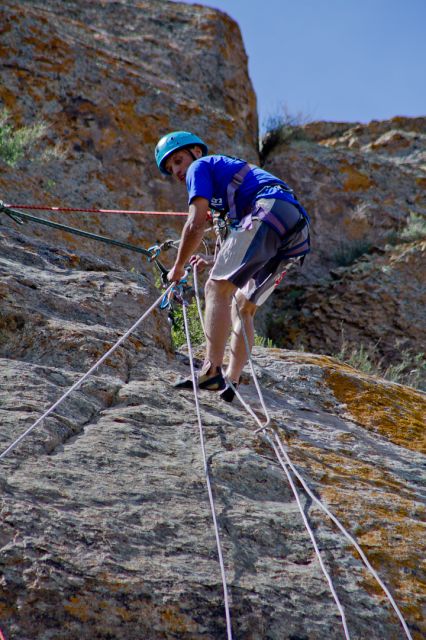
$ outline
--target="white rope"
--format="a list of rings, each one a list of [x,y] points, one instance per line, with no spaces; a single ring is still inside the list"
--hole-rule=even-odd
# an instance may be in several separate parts
[[[346,638],[349,638],[345,615],[330,578],[324,566],[312,532],[307,521],[292,480],[285,465],[274,444],[268,436],[266,427],[270,424],[270,417],[263,398],[254,368],[247,336],[244,325],[237,302],[234,296],[237,306],[238,314],[242,327],[242,331],[248,356],[248,360],[255,385],[267,421],[263,424],[248,404],[244,400],[231,380],[227,381],[241,404],[255,420],[259,426],[255,433],[261,432],[269,442],[286,474],[299,506],[300,511],[306,527],[310,535],[322,569],[330,586],[332,593],[340,612]],[[366,567],[381,587],[391,604],[401,623],[407,638],[413,640],[408,627],[392,595],[371,564],[360,546],[355,539],[332,513],[313,493],[291,461],[277,433],[274,433],[276,441],[284,457],[286,462],[300,482],[306,492],[311,498],[329,517],[337,526],[358,552]],[[194,285],[197,293],[197,284],[195,280]]]
[[[412,637],[405,621],[392,595],[386,586],[372,566],[362,549],[356,541],[329,509],[315,496],[301,475],[293,464],[288,454],[285,450],[282,442],[277,433],[273,433],[276,441],[284,457],[286,462],[300,482],[306,492],[312,499],[329,517],[338,527],[355,548],[358,552],[366,567],[371,573],[382,589],[389,600],[402,625],[408,639],[412,640]],[[234,385],[230,383],[239,401],[255,420],[260,428],[254,433],[261,432],[268,441],[274,450],[280,463],[284,470],[291,484],[288,472],[282,459],[277,454],[276,447],[270,439],[264,426],[248,404],[243,399]],[[327,573],[325,574],[328,581],[337,605],[342,614],[340,603],[335,595],[334,589]],[[346,634],[347,632],[346,621],[343,613],[342,621]],[[300,510],[302,515],[306,524],[304,511]],[[322,567],[322,558],[317,554],[320,562]],[[308,528],[308,532],[311,534]]]
[[[271,419],[264,401],[263,395],[261,391],[250,350],[250,346],[248,340],[242,316],[239,309],[236,297],[234,297],[241,325],[249,363],[254,383],[267,421],[263,425],[255,414],[250,411],[255,418],[265,438],[273,449],[277,458],[283,469],[286,475],[296,500],[298,507],[306,528],[310,537],[322,571],[329,585],[330,590],[338,608],[341,618],[346,640],[350,640],[349,630],[348,629],[344,610],[336,591],[330,575],[324,563],[313,532],[305,514],[300,498],[290,473],[283,462],[279,452],[267,433],[266,427],[270,424]],[[242,401],[241,395],[238,393],[238,400]],[[243,404],[248,407],[246,403]]]
[[[371,564],[360,546],[328,508],[315,496],[293,464],[280,439],[278,434],[274,433],[275,438],[280,449],[284,456],[285,460],[297,478],[298,478],[306,492],[313,500],[330,518],[339,528],[345,536],[355,547],[367,568],[376,580],[388,598],[402,625],[406,635],[409,640],[413,640],[405,621],[392,595]],[[323,570],[325,575],[330,585],[333,595],[342,617],[345,634],[349,633],[348,632],[344,613],[327,572]],[[264,429],[266,425],[262,425],[256,414],[250,410],[251,415],[255,418],[260,428],[256,431],[261,431],[273,447],[276,454],[277,454],[276,448]],[[250,353],[248,359],[251,367],[252,375],[257,380]],[[277,457],[291,484],[288,472],[281,458]],[[259,394],[263,408],[268,419],[266,424],[269,424],[270,420],[265,406],[263,402],[263,397]],[[242,325],[245,338],[247,353],[249,348],[248,340],[245,331],[244,325]],[[240,394],[236,394],[239,400],[248,409],[248,405],[242,400]],[[305,513],[301,509],[301,513],[306,525]],[[323,566],[321,556],[317,553],[321,566]],[[310,530],[307,525],[308,532],[313,540]],[[239,313],[240,321],[241,317]]]
[[[275,445],[266,433],[264,435],[273,449],[286,475],[296,500],[306,528],[309,534],[323,573],[329,585],[329,587],[337,606],[340,614],[344,630],[345,638],[350,640],[349,630],[348,630],[345,613],[334,587],[332,580],[325,566],[312,529],[308,521],[299,497],[295,484],[287,467],[281,457]]]
[[[306,517],[295,486],[292,479],[279,454],[275,446],[267,434],[266,428],[270,422],[270,417],[266,407],[251,357],[248,339],[245,329],[244,321],[241,314],[236,297],[234,295],[234,299],[242,329],[242,334],[244,339],[253,379],[256,387],[265,416],[266,421],[263,425],[258,418],[247,404],[242,400],[241,396],[231,381],[227,381],[236,394],[238,398],[253,416],[262,429],[263,433],[270,443],[287,476],[296,500],[306,528],[312,540],[315,552],[319,560],[320,566],[329,585],[332,594],[340,613],[345,634],[346,640],[350,640],[344,611],[336,592],[331,578],[324,564],[312,530]],[[194,391],[196,388],[196,384],[195,377],[193,377]],[[196,291],[197,289],[197,284],[194,279],[194,285]],[[196,402],[198,403],[197,394],[195,390]],[[192,362],[192,357],[190,354],[190,362]],[[189,339],[188,341],[188,349],[189,347]]]
[[[339,610],[346,639],[350,640],[349,631],[347,625],[345,613],[333,584],[332,580],[325,566],[319,549],[315,537],[307,519],[296,488],[292,478],[274,443],[269,436],[265,427],[248,404],[243,399],[233,384],[231,382],[231,386],[240,402],[252,416],[260,426],[259,430],[268,442],[273,450],[286,475],[296,500],[300,512],[306,528],[313,544],[314,549],[319,561],[321,568],[330,588],[333,597]]]
[[[275,438],[280,449],[284,457],[286,462],[300,482],[306,492],[311,498],[328,516],[338,527],[345,536],[357,550],[365,565],[379,584],[389,600],[403,627],[407,637],[412,640],[412,637],[405,621],[393,597],[386,586],[372,566],[362,549],[355,539],[345,528],[333,514],[315,495],[311,490],[301,475],[297,470],[291,461],[279,437],[275,433]]]
[[[154,309],[161,301],[165,295],[169,292],[174,285],[172,283],[168,288],[131,327],[80,379],[76,382],[38,419],[20,436],[0,454],[0,459],[2,459],[11,451],[28,435],[49,415],[75,390],[115,351],[137,328],[140,324]]]
[[[277,433],[273,433],[280,449],[284,456],[287,463],[301,483],[307,494],[311,497],[339,528],[345,536],[355,547],[367,568],[371,573],[385,593],[389,600],[402,625],[406,635],[409,640],[413,640],[405,621],[392,595],[373,567],[357,542],[349,533],[335,516],[331,512],[311,491],[301,475],[294,466]],[[265,431],[265,427],[270,423],[270,419],[258,382],[251,356],[249,344],[244,325],[235,296],[234,296],[242,329],[252,375],[267,420],[264,425],[261,424],[254,412],[250,412],[256,420],[260,427],[257,431],[261,431],[268,440],[276,453],[277,454],[276,448]],[[345,617],[344,613],[327,572],[323,569],[342,617],[345,634],[348,634]],[[292,481],[284,464],[281,458],[277,455],[277,457],[287,476],[292,486]],[[301,513],[316,549],[316,544],[306,521],[304,512],[301,509]],[[318,552],[318,558],[322,567],[322,559]],[[242,401],[240,394],[238,394],[238,400]],[[247,409],[248,405],[243,401],[244,405]]]
[[[183,316],[191,371],[196,409],[204,467],[211,512],[214,525],[216,541],[222,580],[227,631],[228,640],[232,640],[232,630],[228,597],[228,593],[225,569],[222,552],[219,530],[215,510],[214,500],[211,485],[204,440],[204,436],[197,390],[197,381],[193,363],[193,356],[185,302],[183,305]]]

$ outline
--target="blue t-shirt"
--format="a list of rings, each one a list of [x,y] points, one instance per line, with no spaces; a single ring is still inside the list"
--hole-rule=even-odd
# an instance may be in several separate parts
[[[208,200],[212,208],[221,212],[227,212],[229,208],[227,189],[234,175],[244,167],[245,161],[234,157],[222,155],[209,155],[196,160],[189,166],[186,176],[186,184],[188,192],[188,199],[189,205],[195,197],[202,197]],[[238,218],[240,221],[258,198],[277,198],[292,203],[301,208],[291,191],[284,191],[278,186],[281,185],[288,190],[286,183],[259,167],[254,166],[246,176],[235,194],[235,205]]]

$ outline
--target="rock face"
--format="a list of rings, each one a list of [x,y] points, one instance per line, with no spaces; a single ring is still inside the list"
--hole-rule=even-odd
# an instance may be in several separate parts
[[[45,143],[47,150],[60,141],[65,152],[63,157],[47,164],[34,161],[9,170],[3,166],[0,178],[0,197],[6,202],[90,207],[108,209],[116,208],[169,211],[186,211],[186,194],[183,188],[162,177],[154,163],[154,149],[159,138],[167,132],[179,129],[193,130],[205,139],[211,150],[232,153],[257,161],[257,123],[256,100],[247,70],[247,60],[238,25],[226,15],[206,7],[154,0],[136,3],[72,0],[65,3],[61,1],[5,0],[0,8],[1,60],[0,104],[8,109],[16,125],[45,121],[50,128]],[[158,234],[162,237],[181,227],[181,222],[162,218],[160,230],[156,218],[66,214],[67,222],[129,241],[153,244]],[[139,263],[125,252],[114,252],[115,259],[128,266],[135,266]],[[58,235],[31,225],[31,233],[58,241]],[[91,251],[107,258],[111,250],[92,243]],[[64,237],[68,246],[72,239]]]
[[[208,504],[192,393],[171,391],[171,381],[189,370],[182,359],[173,356],[165,314],[157,310],[111,358],[13,451],[1,461],[1,540],[0,627],[9,640],[99,638],[218,638],[226,636],[221,583]],[[391,590],[407,620],[413,638],[420,639],[423,633],[420,565],[425,551],[421,523],[424,513],[421,498],[425,397],[414,390],[361,374],[327,357],[257,348],[256,366],[273,425],[293,461],[313,490],[357,538],[372,563]],[[269,445],[255,431],[257,425],[241,406],[221,403],[213,393],[201,393],[202,419],[228,578],[234,638],[245,639],[343,638],[340,620],[289,487]],[[0,352],[2,372],[0,415],[2,451],[72,385],[150,305],[157,295],[145,277],[118,269],[111,263],[55,249],[12,232],[2,237],[0,265],[1,327]],[[343,536],[301,492],[302,502],[345,610],[352,638],[402,638],[403,631],[383,595]],[[261,410],[253,384],[242,385],[242,394],[257,412]]]
[[[375,351],[383,357],[385,363],[402,362],[404,354],[411,354],[410,360],[413,366],[413,354],[424,351],[426,346],[424,332],[426,321],[426,293],[424,268],[426,248],[426,241],[417,241],[359,258],[351,268],[341,268],[333,270],[333,280],[324,282],[316,286],[303,287],[296,285],[277,293],[268,327],[269,333],[274,337],[277,344],[305,345],[308,350],[325,353],[337,353],[344,342],[351,345],[362,344],[370,353]],[[420,384],[426,385],[424,375]]]
[[[1,7],[0,105],[8,109],[16,126],[44,121],[50,126],[43,142],[45,153],[62,144],[63,154],[42,163],[39,152],[13,168],[0,164],[0,197],[6,202],[125,209],[186,210],[185,190],[159,175],[153,161],[154,144],[164,132],[178,128],[193,129],[207,141],[212,151],[222,151],[258,162],[256,100],[247,71],[247,60],[238,26],[226,15],[205,7],[154,0],[147,2],[20,1],[5,0]],[[395,118],[387,122],[355,123],[310,123],[266,155],[265,167],[292,184],[312,216],[313,250],[299,276],[292,273],[258,317],[258,332],[269,336],[278,346],[309,349],[332,355],[339,351],[343,339],[375,350],[386,366],[400,362],[402,352],[414,355],[426,351],[426,343],[418,328],[424,326],[424,271],[416,267],[405,287],[400,278],[407,276],[399,256],[408,255],[399,241],[417,216],[425,215],[425,118]],[[182,218],[100,214],[45,214],[49,218],[147,247],[179,234]],[[128,268],[140,269],[140,256],[29,223],[24,230],[27,235],[45,238],[62,248],[87,251]],[[410,266],[421,264],[423,231],[410,254]],[[362,255],[363,264],[356,264],[356,257]]]
[[[373,122],[368,125],[340,123],[312,123],[297,130],[293,137],[271,151],[265,162],[266,168],[286,178],[302,198],[312,217],[313,252],[306,261],[301,276],[288,278],[293,287],[276,292],[269,310],[271,320],[265,323],[267,332],[278,345],[289,347],[304,345],[307,349],[332,354],[338,352],[343,338],[353,344],[362,344],[367,348],[375,348],[386,364],[398,361],[403,350],[413,353],[426,352],[426,345],[423,328],[425,324],[425,278],[424,261],[426,230],[425,170],[426,166],[426,118],[395,118],[386,122]]]
[[[148,639],[212,640],[226,635],[222,587],[206,489],[193,395],[171,388],[176,376],[188,374],[187,355],[175,354],[165,313],[156,309],[106,362],[0,462],[0,629],[7,640]],[[156,139],[168,129],[194,129],[216,149],[257,161],[256,107],[238,27],[225,15],[205,7],[163,2],[4,1],[0,9],[0,100],[18,126],[45,119],[51,128],[42,144],[49,151],[58,140],[68,147],[64,157],[44,163],[32,155],[13,168],[0,164],[0,197],[9,202],[112,208],[175,210],[185,208],[184,194],[157,173],[152,157]],[[403,231],[410,214],[421,215],[423,119],[364,125],[317,123],[307,126],[303,139],[279,146],[266,159],[266,166],[295,187],[313,217],[315,251],[300,276],[289,276],[289,296],[275,295],[274,331],[292,345],[299,341],[316,351],[330,350],[345,317],[348,340],[380,339],[386,354],[422,341],[422,240],[397,237],[391,246],[389,234]],[[269,435],[276,433],[308,484],[356,538],[397,601],[414,640],[424,638],[424,492],[424,393],[363,374],[324,355],[256,348],[256,368],[271,419]],[[121,251],[30,224],[19,228],[2,214],[0,240],[0,454],[94,365],[159,296],[150,265]],[[233,633],[237,640],[332,640],[344,637],[341,622],[290,487],[269,443],[256,431],[258,426],[236,401],[231,406],[205,391],[200,396],[202,420],[228,581]],[[345,611],[352,640],[404,638],[399,619],[353,549],[298,485],[303,509],[311,525]],[[178,232],[181,222],[132,217],[57,215],[52,218],[146,246]],[[357,262],[341,267],[331,251],[337,227],[344,243],[369,239],[375,246]],[[243,398],[262,416],[253,383],[241,384]]]
[[[314,280],[328,275],[329,269],[338,266],[342,244],[350,251],[351,246],[361,241],[367,245],[364,252],[372,245],[384,246],[391,241],[395,242],[395,233],[403,230],[412,215],[426,215],[425,181],[426,159],[426,118],[408,119],[396,118],[389,121],[356,126],[342,123],[313,123],[295,130],[293,141],[290,135],[285,142],[271,150],[265,161],[265,169],[284,175],[303,201],[313,220],[313,237],[315,250],[310,257],[312,265],[310,278]],[[406,141],[405,145],[384,144],[384,140],[392,141],[399,136]]]

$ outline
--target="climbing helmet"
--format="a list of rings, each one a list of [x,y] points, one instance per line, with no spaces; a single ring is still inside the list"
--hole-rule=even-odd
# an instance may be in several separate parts
[[[157,144],[155,151],[155,157],[157,165],[161,172],[165,175],[171,175],[165,168],[165,161],[172,153],[180,149],[191,147],[195,145],[199,146],[202,150],[203,156],[208,154],[208,150],[207,145],[196,135],[187,131],[174,131],[163,136]]]

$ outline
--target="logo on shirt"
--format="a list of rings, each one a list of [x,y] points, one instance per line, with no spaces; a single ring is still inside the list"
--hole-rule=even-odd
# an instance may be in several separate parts
[[[223,207],[223,199],[221,198],[214,198],[214,196],[211,200],[211,205],[214,209],[215,207],[219,208]]]

